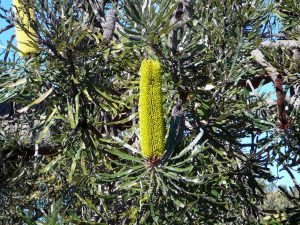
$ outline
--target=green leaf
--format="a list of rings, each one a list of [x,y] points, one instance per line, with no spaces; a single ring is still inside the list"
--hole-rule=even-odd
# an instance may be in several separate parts
[[[129,155],[129,154],[123,152],[116,149],[108,150],[110,149],[105,149],[106,152],[108,152],[113,155],[117,156],[122,159],[128,160],[140,163],[144,162],[143,161],[143,160],[133,155]]]
[[[97,215],[102,217],[102,214],[101,213],[97,208],[92,202],[90,199],[85,199],[81,197],[78,193],[75,193],[75,196],[85,205],[94,210],[97,214]]]
[[[124,124],[130,121],[135,118],[138,114],[139,113],[134,113],[129,116],[121,120],[116,121],[112,122],[105,122],[107,123],[103,122],[99,122],[96,124],[101,125],[111,125]]]
[[[141,152],[137,149],[126,143],[126,142],[119,138],[114,136],[112,136],[112,140],[113,139],[119,143],[121,145],[129,150],[133,153],[141,155]]]
[[[50,163],[47,163],[49,164],[40,170],[41,173],[45,173],[49,171],[62,157],[63,156],[59,155],[57,157],[53,159]]]
[[[20,113],[26,112],[29,108],[40,103],[45,99],[52,93],[53,89],[54,88],[50,88],[48,91],[43,94],[37,99],[25,107],[17,111]]]
[[[85,90],[83,92],[86,97],[90,102],[94,102],[87,89],[83,89]]]
[[[27,79],[26,78],[22,78],[16,81],[13,81],[7,82],[3,84],[0,85],[0,87],[11,88],[11,87],[15,87],[19,85],[23,84],[27,82]]]
[[[202,129],[200,132],[190,144],[185,148],[176,156],[172,158],[172,160],[177,159],[181,157],[193,148],[199,141],[203,135],[203,134],[204,133]]]
[[[37,144],[39,144],[46,135],[48,133],[50,126],[54,123],[51,123],[51,121],[57,112],[57,108],[54,108],[52,112],[45,122],[46,125],[42,131],[40,132],[38,137],[36,141],[34,142]]]
[[[79,150],[77,150],[77,151],[74,158],[73,158],[69,174],[68,175],[68,179],[67,177],[68,182],[70,182],[71,183],[73,178],[73,174],[74,175],[77,164],[77,162],[80,158],[81,152],[84,148],[85,150],[85,146],[83,142]]]
[[[79,119],[79,106],[80,108],[79,103],[79,95],[78,93],[75,97],[75,111],[74,122],[76,125],[77,126]]]
[[[74,118],[72,105],[68,102],[70,101],[67,102],[68,114],[68,120],[70,123],[72,129],[75,129],[76,127],[75,119]]]

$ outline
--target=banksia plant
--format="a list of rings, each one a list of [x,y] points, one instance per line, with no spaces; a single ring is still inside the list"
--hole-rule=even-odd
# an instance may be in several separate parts
[[[162,92],[161,88],[162,84],[161,77],[161,70],[159,61],[150,59],[146,59],[142,61],[140,72],[141,76],[140,81],[139,113],[140,123],[141,149],[142,154],[145,158],[150,159],[156,159],[162,156],[165,150],[164,124],[162,102]]]
[[[35,42],[37,41],[36,33],[32,26],[30,24],[30,19],[35,19],[33,8],[29,5],[29,9],[27,11],[25,8],[25,4],[23,0],[13,0],[14,9],[20,24],[16,24],[16,34],[17,46],[22,56],[26,56],[25,55],[37,53],[38,50],[34,43]],[[29,4],[31,4],[31,1],[29,1]]]

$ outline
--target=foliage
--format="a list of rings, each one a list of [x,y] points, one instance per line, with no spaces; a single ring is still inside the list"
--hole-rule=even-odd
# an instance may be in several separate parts
[[[267,105],[268,96],[250,90],[246,81],[259,78],[264,70],[251,55],[252,51],[258,48],[263,40],[261,32],[264,24],[268,24],[272,10],[263,0],[193,1],[158,0],[146,1],[133,0],[115,1],[83,1],[51,0],[46,1],[34,1],[33,7],[37,19],[30,22],[38,38],[38,53],[24,58],[19,57],[18,49],[9,42],[6,49],[12,56],[2,58],[0,70],[1,102],[12,102],[15,112],[1,123],[0,138],[1,169],[0,174],[0,211],[2,223],[15,224],[24,222],[28,224],[258,224],[263,215],[262,207],[265,193],[257,178],[270,181],[274,179],[267,166],[274,162],[291,169],[299,159],[299,109],[292,110],[289,116],[296,123],[284,132],[278,128],[274,106]],[[139,101],[140,66],[143,58],[157,58],[161,64],[163,109],[166,135],[166,151],[155,163],[141,155],[138,107]],[[297,85],[297,68],[288,63],[294,59],[286,55],[284,50],[280,55],[273,49],[264,51],[266,58],[277,68],[287,72],[292,79],[286,85]],[[21,24],[20,18],[11,11],[1,8],[0,15],[10,23]],[[275,57],[288,58],[281,65]],[[299,196],[295,195],[290,198],[296,203]],[[250,135],[252,143],[244,143]],[[290,217],[297,221],[297,212]],[[250,151],[245,151],[245,146],[250,147]],[[280,151],[284,145],[287,151]]]

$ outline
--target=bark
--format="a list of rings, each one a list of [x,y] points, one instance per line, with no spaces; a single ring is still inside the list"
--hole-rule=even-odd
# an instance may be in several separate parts
[[[300,58],[300,53],[298,49],[300,46],[300,41],[294,40],[278,40],[273,42],[269,41],[265,41],[261,43],[261,47],[265,48],[282,47],[288,48],[292,50],[293,52],[293,58],[297,60],[299,60]],[[263,54],[259,49],[255,49],[255,50],[251,52],[251,54],[260,65],[265,67],[265,69],[269,76],[271,76],[274,83],[275,83],[275,80],[279,74],[275,68],[268,62],[266,60]]]
[[[104,4],[103,0],[98,1],[92,0],[88,0],[90,6],[96,18],[96,20],[100,22],[100,24],[103,20],[102,17],[104,16],[103,7],[103,2]]]
[[[252,55],[259,64],[264,67],[266,71],[271,78],[275,86],[276,93],[277,99],[277,110],[279,123],[279,127],[284,130],[288,128],[288,122],[287,115],[285,110],[286,94],[283,88],[284,79],[281,74],[279,74],[277,70],[268,62],[266,60],[262,52],[258,49],[255,50],[251,52]],[[278,40],[274,42],[266,41],[261,43],[261,47],[265,47],[269,48],[276,47],[282,47],[291,49],[293,52],[293,57],[296,61],[300,59],[300,53],[298,49],[300,45],[300,41],[294,40]]]
[[[277,105],[278,115],[279,123],[280,121],[279,127],[284,130],[288,128],[288,123],[287,116],[285,110],[285,93],[283,89],[283,80],[281,76],[280,75],[276,77],[275,81],[275,85],[277,100]]]
[[[105,22],[102,23],[103,33],[103,37],[105,41],[110,41],[112,39],[115,28],[116,20],[116,10],[114,6],[110,9],[109,10],[107,16],[105,18]],[[114,2],[117,3],[117,1]]]
[[[270,47],[268,48],[275,47],[280,47],[278,46],[283,47],[292,48],[296,48],[300,47],[300,41],[294,40],[278,40],[273,42],[269,41],[265,41],[261,43],[261,47]]]
[[[183,0],[179,1],[177,9],[173,15],[171,19],[171,24],[176,24],[180,27],[176,29],[175,29],[171,32],[170,33],[168,37],[168,44],[173,54],[175,54],[177,50],[178,45],[174,44],[177,43],[179,43],[177,39],[177,37],[179,29],[181,29],[181,33],[183,34],[185,29],[184,26],[184,25],[189,19],[191,15],[191,8],[192,0]]]
[[[93,26],[96,27],[100,27],[102,30],[103,37],[106,42],[108,42],[112,39],[116,24],[117,17],[116,16],[116,9],[114,5],[114,4],[118,5],[118,1],[116,0],[111,1],[113,5],[108,11],[109,12],[105,13],[105,6],[108,1],[104,0],[96,1],[98,0],[88,0],[90,6],[95,16],[95,21],[94,19]]]
[[[275,68],[268,62],[266,61],[265,57],[262,52],[258,49],[257,49],[253,51],[252,50],[251,54],[254,58],[261,66],[265,67],[265,69],[267,73],[272,79],[274,81],[279,74]]]

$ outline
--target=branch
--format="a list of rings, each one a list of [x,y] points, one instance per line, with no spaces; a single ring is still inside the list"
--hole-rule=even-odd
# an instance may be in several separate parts
[[[177,9],[173,15],[171,19],[171,23],[169,24],[179,24],[179,26],[180,26],[186,23],[189,19],[191,15],[191,5],[192,1],[190,0],[183,0],[179,1]],[[172,51],[175,53],[177,49],[178,45],[176,46],[175,47],[175,43],[180,43],[176,40],[177,36],[178,35],[175,35],[178,29],[178,28],[171,31],[168,37],[168,44]]]
[[[0,14],[0,18],[4,20],[8,23],[10,24],[11,22],[10,18],[5,15],[4,16],[1,12]],[[7,10],[0,6],[0,10],[4,12],[4,14],[6,14],[10,11],[8,10]]]
[[[300,45],[300,41],[294,40],[279,40],[275,41],[265,41],[261,43],[261,47],[280,47],[278,46],[282,47],[293,48],[291,49],[296,48],[298,48]]]
[[[268,74],[272,79],[274,82],[275,80],[279,74],[275,68],[268,62],[266,61],[265,57],[262,52],[258,49],[256,49],[252,51],[251,54],[255,59],[261,66],[265,67],[265,69]]]
[[[277,99],[277,105],[278,115],[279,123],[280,121],[279,127],[284,130],[288,128],[288,123],[287,116],[285,110],[285,100],[286,94],[284,90],[283,89],[283,80],[282,76],[279,75],[275,80],[275,87]]]
[[[254,84],[255,89],[264,78],[266,83],[273,81],[274,84],[276,79],[279,74],[275,67],[274,67],[266,60],[264,54],[258,49],[256,49],[251,52],[252,57],[253,56],[257,63],[264,67],[267,73],[267,76],[256,77],[250,80]],[[278,40],[276,41],[265,41],[261,43],[261,47],[269,48],[276,47],[282,47],[289,48],[292,50],[293,54],[293,59],[298,60],[300,60],[300,50],[299,52],[300,41],[294,40]],[[273,37],[282,37],[285,35],[281,33],[276,35],[277,34],[271,36]],[[246,84],[244,80],[241,84],[241,85],[245,86]]]
[[[253,91],[253,89],[257,89],[263,80],[265,85],[266,84],[270,82],[272,82],[272,78],[268,75],[264,74],[260,74],[262,75],[256,76],[252,78],[248,81],[249,80],[242,80],[244,79],[239,80],[239,83],[238,81],[237,86],[245,87],[250,90]],[[250,81],[252,86],[252,88],[249,84]]]
[[[106,42],[111,40],[112,39],[115,28],[116,22],[116,6],[118,2],[118,0],[112,0],[112,2],[113,6],[109,9],[107,14],[103,11],[105,11],[105,6],[108,1],[106,0],[94,1],[96,0],[88,0],[90,6],[93,12],[96,17],[95,20],[96,20],[93,24],[93,26],[98,27],[98,26],[103,29],[103,37]]]
[[[106,22],[102,23],[103,33],[103,37],[105,41],[110,41],[113,35],[114,29],[115,31],[116,17],[116,6],[113,5],[111,9],[109,9],[108,13],[105,19],[105,21]],[[117,1],[115,0],[113,4],[117,4]]]
[[[10,23],[12,24],[9,24],[1,29],[0,30],[0,34],[14,27],[14,24]]]
[[[9,55],[10,49],[10,48],[15,37],[15,34],[13,34],[8,42],[7,48],[3,59],[4,61],[5,62],[6,62]]]
[[[293,58],[297,60],[297,59],[300,60],[300,53],[298,49],[300,45],[300,41],[294,40],[279,40],[275,41],[265,41],[261,43],[261,47],[271,48],[274,47],[283,47],[292,49],[293,53]],[[277,70],[266,60],[264,54],[258,49],[256,49],[251,52],[251,54],[255,59],[257,63],[264,67],[267,73],[271,78],[271,79],[267,81],[267,83],[271,81],[275,82],[276,79],[279,74]],[[279,35],[282,36],[282,34]]]
[[[265,38],[278,38],[282,40],[284,40],[288,39],[285,33],[280,33],[276,34],[262,34],[262,36],[260,37]]]

